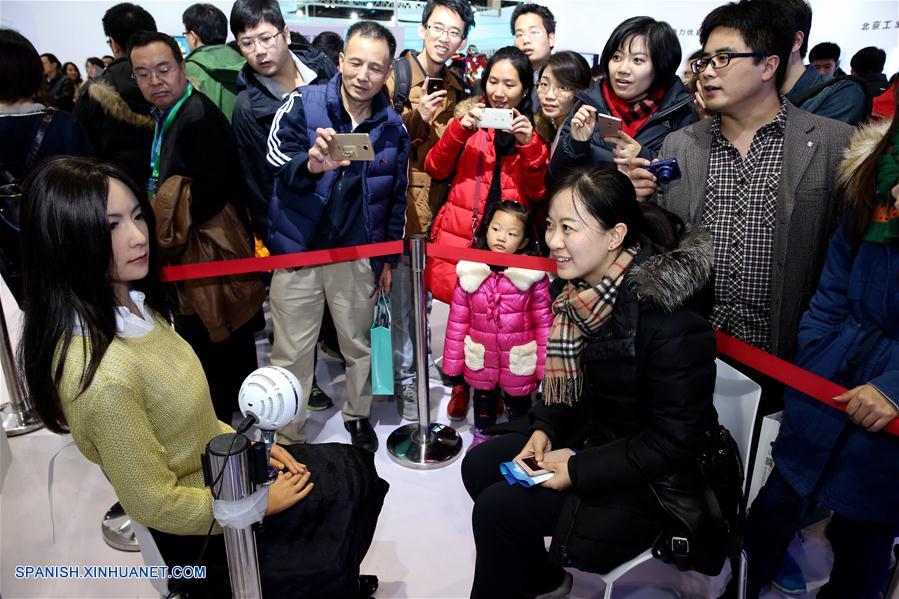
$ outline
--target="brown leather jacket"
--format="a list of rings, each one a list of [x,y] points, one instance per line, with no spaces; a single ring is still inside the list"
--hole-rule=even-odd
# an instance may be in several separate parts
[[[169,264],[194,264],[213,261],[254,257],[249,236],[234,207],[229,203],[217,214],[203,223],[192,223],[190,209],[191,197],[189,177],[171,176],[162,184],[153,201],[153,208],[156,219],[156,236],[165,261]],[[258,274],[250,274],[190,280],[178,283],[179,310],[183,314],[197,314],[205,325],[213,342],[219,342],[228,338],[231,332],[249,321],[259,310],[265,298],[265,291]]]

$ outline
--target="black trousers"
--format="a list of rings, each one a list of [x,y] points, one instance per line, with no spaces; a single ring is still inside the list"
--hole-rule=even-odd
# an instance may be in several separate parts
[[[553,590],[562,581],[562,567],[551,560],[545,549],[544,537],[555,534],[563,507],[575,491],[558,492],[539,486],[529,488],[508,485],[499,472],[499,464],[511,460],[527,442],[527,436],[511,433],[480,444],[468,453],[462,464],[462,478],[467,491],[474,501],[472,524],[476,549],[476,559],[472,598],[517,598],[530,597]],[[589,521],[589,531],[580,528],[571,534],[572,547],[578,546],[582,555],[572,559],[583,560],[590,571],[607,572],[648,548],[662,528],[664,516],[647,485],[646,489],[610,490],[598,496],[580,497],[579,522]]]
[[[175,329],[190,345],[199,358],[208,382],[212,402],[218,419],[230,425],[233,412],[238,409],[238,395],[240,387],[247,376],[257,368],[257,360],[254,333],[258,328],[258,319],[262,317],[262,310],[256,316],[232,333],[228,339],[214,343],[201,319],[196,315],[179,315],[175,317]]]
[[[821,588],[817,594],[818,598],[849,599],[877,599],[889,573],[890,555],[894,539],[899,533],[896,526],[856,521],[834,513],[827,530],[834,554],[834,563],[828,584]],[[746,527],[746,548],[748,560],[747,597],[756,598],[764,586],[772,581],[780,566],[790,543],[805,513],[816,508],[817,503],[812,499],[799,496],[775,467],[750,509]]]

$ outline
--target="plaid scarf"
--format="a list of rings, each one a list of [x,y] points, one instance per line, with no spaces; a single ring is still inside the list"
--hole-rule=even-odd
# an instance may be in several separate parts
[[[584,379],[580,370],[580,355],[589,337],[596,336],[611,315],[625,273],[640,249],[639,243],[623,251],[596,286],[591,287],[581,280],[574,282],[569,281],[552,306],[554,319],[546,350],[544,392],[546,404],[561,403],[572,405],[579,399]]]
[[[668,91],[663,88],[651,93],[641,100],[631,103],[621,99],[615,94],[608,82],[604,80],[602,84],[602,93],[610,112],[612,116],[622,119],[622,128],[625,133],[633,137],[659,107],[659,105]]]

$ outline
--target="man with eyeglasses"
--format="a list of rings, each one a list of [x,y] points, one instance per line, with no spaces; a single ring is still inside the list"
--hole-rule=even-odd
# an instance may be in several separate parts
[[[231,204],[242,223],[237,231],[221,231],[214,235],[214,241],[238,239],[230,251],[247,256],[251,250],[249,226],[244,200],[245,187],[241,179],[237,149],[230,125],[221,110],[205,95],[196,91],[188,81],[181,51],[174,39],[162,33],[140,31],[133,35],[129,44],[129,54],[135,80],[146,100],[153,105],[151,112],[155,125],[152,145],[145,158],[151,169],[146,189],[158,206],[163,196],[160,192],[173,193],[165,184],[175,176],[190,178],[173,192],[179,194],[179,203],[189,200],[190,232],[220,214],[227,205]],[[255,274],[239,278],[244,285],[235,281],[230,289],[240,296],[234,304],[223,300],[220,305],[195,306],[186,294],[179,294],[179,304],[175,317],[175,329],[192,347],[200,360],[208,380],[213,407],[219,420],[229,423],[237,406],[238,392],[245,377],[257,367],[254,332],[262,317],[261,306],[264,299],[264,291]],[[208,319],[210,307],[216,319]]]
[[[407,176],[410,140],[400,116],[395,112],[383,90],[391,70],[397,43],[389,30],[374,21],[359,21],[348,28],[344,50],[339,55],[339,72],[326,85],[305,87],[292,93],[276,114],[269,137],[267,159],[276,175],[269,214],[270,230],[267,245],[273,254],[333,249],[402,239],[405,225]],[[314,365],[315,342],[319,335],[324,307],[328,305],[337,330],[341,352],[346,360],[346,400],[342,408],[344,423],[353,445],[374,453],[379,443],[371,422],[371,348],[369,336],[376,293],[390,294],[393,266],[398,256],[382,258],[350,260],[311,267],[276,270],[272,276],[269,297],[274,335],[272,363],[295,373],[304,391],[310,388]],[[350,161],[332,153],[330,144],[338,133],[366,134],[375,159]],[[291,442],[304,442],[303,414],[278,432],[281,438]]]
[[[115,58],[98,79],[89,83],[85,92],[80,95],[75,105],[73,113],[88,135],[98,158],[117,164],[139,183],[145,182],[149,174],[148,157],[153,134],[153,120],[149,115],[151,105],[145,100],[132,76],[132,67],[126,53],[128,43],[133,34],[139,30],[156,31],[155,19],[142,7],[129,3],[121,3],[113,6],[107,10],[102,19],[103,29]]]
[[[394,108],[400,112],[411,140],[405,236],[426,233],[438,204],[445,195],[447,183],[433,184],[423,166],[428,152],[439,140],[453,118],[455,106],[462,96],[462,84],[444,64],[465,44],[469,30],[474,26],[474,15],[467,0],[429,0],[423,11],[418,35],[424,40],[422,53],[411,52],[397,60],[387,84],[388,95],[394,100]],[[391,295],[392,309],[392,333],[397,406],[403,418],[414,421],[418,419],[417,394],[412,325],[412,284],[409,258],[405,255],[394,269]],[[430,78],[441,78],[442,84],[433,94],[427,90]]]
[[[515,46],[528,56],[534,73],[534,84],[532,88],[531,97],[535,114],[539,109],[540,105],[536,92],[540,71],[548,61],[555,43],[555,32],[556,22],[554,16],[550,10],[544,6],[532,3],[523,3],[516,6],[513,12],[510,22],[510,28],[515,40]]]
[[[746,1],[717,7],[704,20],[699,33],[704,55],[690,64],[705,98],[706,109],[715,115],[668,135],[659,154],[660,159],[677,158],[683,177],[663,185],[645,168],[649,160],[636,158],[629,173],[640,197],[652,196],[662,206],[711,231],[714,242],[714,306],[709,320],[714,327],[786,359],[794,353],[799,320],[815,290],[833,223],[835,176],[852,129],[848,125],[799,110],[779,96],[794,38],[793,24],[774,17],[764,3]]]
[[[267,216],[273,183],[273,178],[265,158],[266,142],[275,114],[289,94],[305,85],[324,84],[336,73],[335,67],[323,52],[310,46],[291,45],[286,25],[277,0],[237,0],[232,7],[230,18],[230,28],[246,61],[237,81],[238,92],[232,122],[239,149],[242,169],[249,188],[249,204],[254,232],[259,239],[264,241],[268,234]]]

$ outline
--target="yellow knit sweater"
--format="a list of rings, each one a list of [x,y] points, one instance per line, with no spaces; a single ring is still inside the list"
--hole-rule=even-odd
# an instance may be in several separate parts
[[[209,440],[220,434],[233,432],[232,428],[216,419],[202,366],[190,346],[166,323],[159,318],[151,331],[142,337],[115,338],[109,347],[90,386],[79,396],[80,377],[89,349],[83,344],[84,338],[76,335],[69,349],[59,390],[63,410],[75,442],[85,457],[101,466],[110,480],[125,511],[138,522],[167,533],[190,535],[205,535],[213,519],[211,493],[204,485],[200,456]]]

